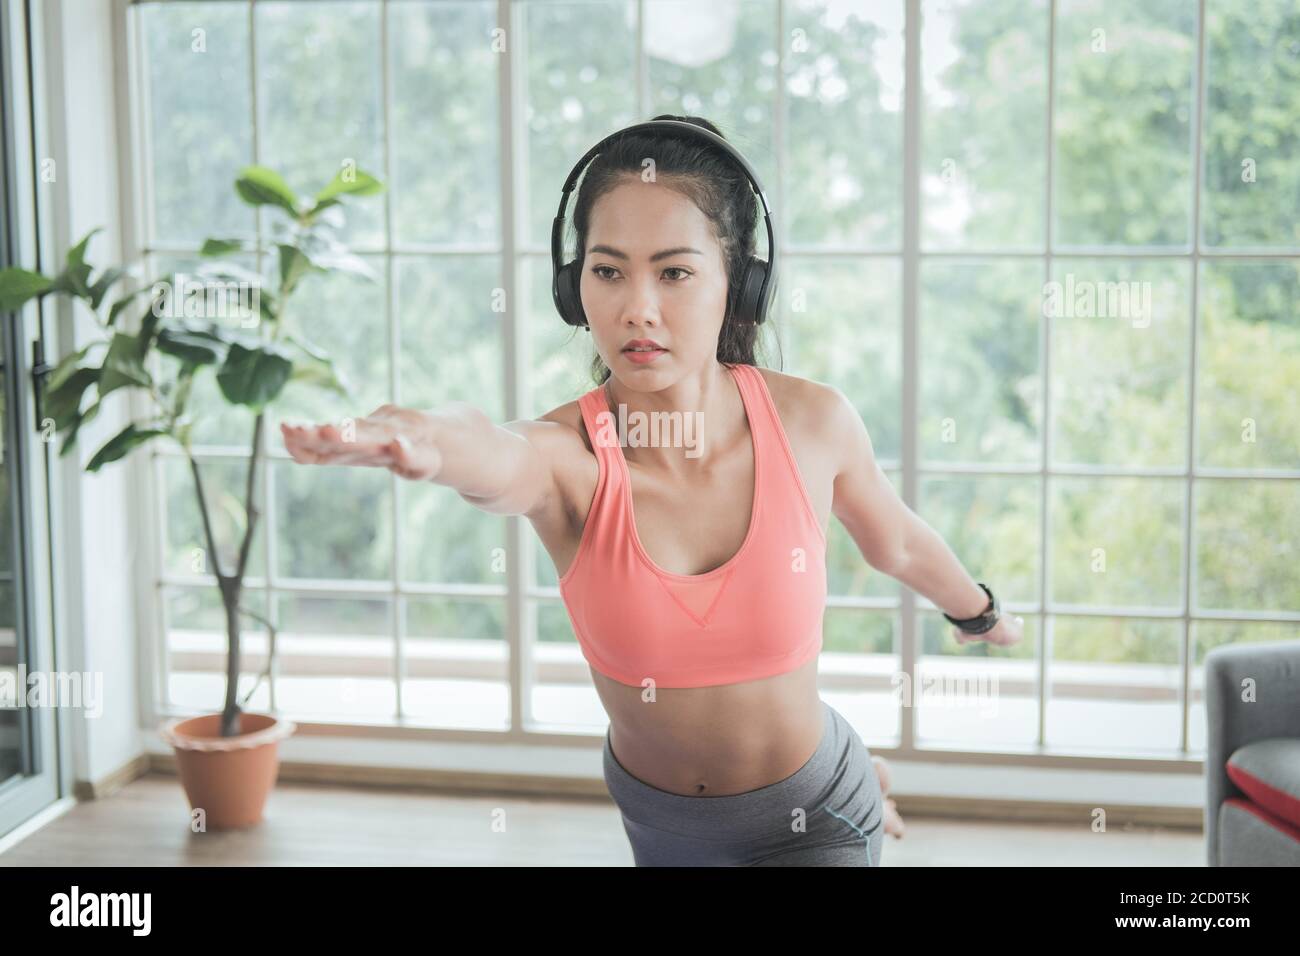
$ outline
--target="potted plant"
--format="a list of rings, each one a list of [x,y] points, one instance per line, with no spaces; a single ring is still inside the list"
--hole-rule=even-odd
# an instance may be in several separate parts
[[[44,428],[63,435],[60,457],[75,449],[78,431],[97,414],[105,398],[121,388],[147,392],[152,412],[145,421],[130,423],[93,454],[85,470],[94,472],[156,438],[177,441],[188,460],[211,563],[224,609],[228,642],[222,712],[166,722],[159,732],[175,751],[178,774],[192,809],[204,813],[206,825],[220,828],[258,823],[279,769],[278,743],[296,730],[293,723],[276,715],[245,712],[243,707],[270,672],[275,651],[275,628],[268,619],[241,604],[244,576],[259,514],[255,496],[265,412],[290,382],[330,389],[350,399],[354,394],[327,354],[307,339],[286,307],[302,280],[314,273],[349,272],[374,281],[374,273],[338,239],[345,201],[382,192],[381,182],[349,164],[313,198],[300,200],[276,171],[256,165],[242,169],[233,185],[242,201],[272,212],[272,238],[278,254],[278,285],[271,294],[258,274],[225,259],[253,248],[241,239],[206,239],[199,253],[206,258],[196,283],[177,282],[175,272],[115,299],[103,317],[100,311],[117,281],[139,273],[136,266],[106,268],[93,278],[84,254],[96,227],[70,249],[63,270],[54,278],[14,267],[0,272],[0,313],[16,310],[31,299],[58,293],[84,301],[95,318],[101,337],[61,359],[37,394]],[[223,400],[254,415],[244,506],[246,519],[234,569],[222,569],[202,478],[191,448],[192,415],[187,406],[196,375],[214,374]],[[268,634],[267,664],[245,696],[239,700],[241,614],[264,624]],[[133,301],[144,292],[153,292],[136,331],[127,331],[120,320]],[[232,291],[242,307],[234,324],[226,313]],[[190,293],[203,292],[200,304]]]

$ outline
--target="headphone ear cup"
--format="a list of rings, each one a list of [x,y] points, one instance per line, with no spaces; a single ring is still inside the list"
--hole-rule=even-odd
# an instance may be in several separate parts
[[[736,317],[739,321],[759,324],[765,321],[768,303],[765,299],[763,286],[767,276],[768,263],[754,256],[749,256],[741,283],[740,296],[737,301]],[[770,289],[769,294],[766,299],[770,300]]]
[[[761,296],[759,323],[765,321],[777,299],[777,291],[779,287],[780,270],[778,266],[768,262],[763,262],[763,267],[765,283]]]
[[[563,265],[557,275],[557,290],[560,302],[561,315],[565,322],[574,326],[587,326],[587,321],[580,297],[578,268],[576,261]]]

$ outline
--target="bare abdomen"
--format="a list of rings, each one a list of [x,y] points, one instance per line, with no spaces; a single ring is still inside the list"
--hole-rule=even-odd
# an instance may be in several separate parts
[[[652,703],[645,688],[626,685],[592,671],[596,688],[611,721],[610,740],[616,759],[628,773],[650,786],[676,794],[691,796],[721,796],[742,793],[775,783],[795,773],[812,756],[821,739],[823,710],[816,688],[817,658],[786,674],[738,684],[698,688],[656,688]]]

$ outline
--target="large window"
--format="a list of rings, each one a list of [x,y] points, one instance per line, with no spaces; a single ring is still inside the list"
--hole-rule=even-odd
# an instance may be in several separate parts
[[[301,191],[318,187],[348,159],[382,176],[389,191],[350,220],[349,237],[381,278],[310,283],[297,305],[363,396],[359,407],[316,392],[287,393],[278,415],[320,421],[364,414],[386,401],[423,408],[471,400],[497,421],[534,417],[589,390],[590,341],[558,320],[550,300],[549,228],[564,176],[587,147],[616,128],[662,112],[707,115],[747,154],[768,189],[784,261],[768,364],[840,387],[857,405],[887,474],[906,499],[1027,624],[1025,642],[1009,651],[954,643],[930,603],[867,566],[839,522],[831,521],[822,689],[874,746],[1179,759],[1203,750],[1202,659],[1217,644],[1295,637],[1300,630],[1300,481],[1300,17],[1292,0],[881,0],[294,2],[137,3],[134,9],[150,271],[191,264],[205,235],[256,236],[264,248],[247,266],[269,270],[267,225],[233,196],[231,179],[249,161],[275,166]],[[599,733],[605,720],[557,592],[555,570],[527,521],[478,513],[448,488],[404,482],[381,470],[301,468],[283,454],[272,415],[249,603],[279,628],[278,671],[252,702],[306,720],[464,731]],[[183,457],[157,446],[164,707],[188,710],[220,706],[223,642],[218,597],[200,563],[202,538]],[[201,459],[229,543],[243,518],[236,506],[252,419],[223,407],[211,378],[199,382]],[[246,637],[252,669],[266,642],[256,631]]]

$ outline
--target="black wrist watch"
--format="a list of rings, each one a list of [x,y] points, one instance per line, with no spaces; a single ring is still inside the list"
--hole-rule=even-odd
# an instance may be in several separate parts
[[[962,620],[955,619],[945,612],[944,617],[952,624],[964,632],[972,634],[982,634],[992,629],[996,624],[1000,616],[1000,603],[988,586],[981,582],[977,582],[989,597],[989,603],[985,610],[975,617]]]

